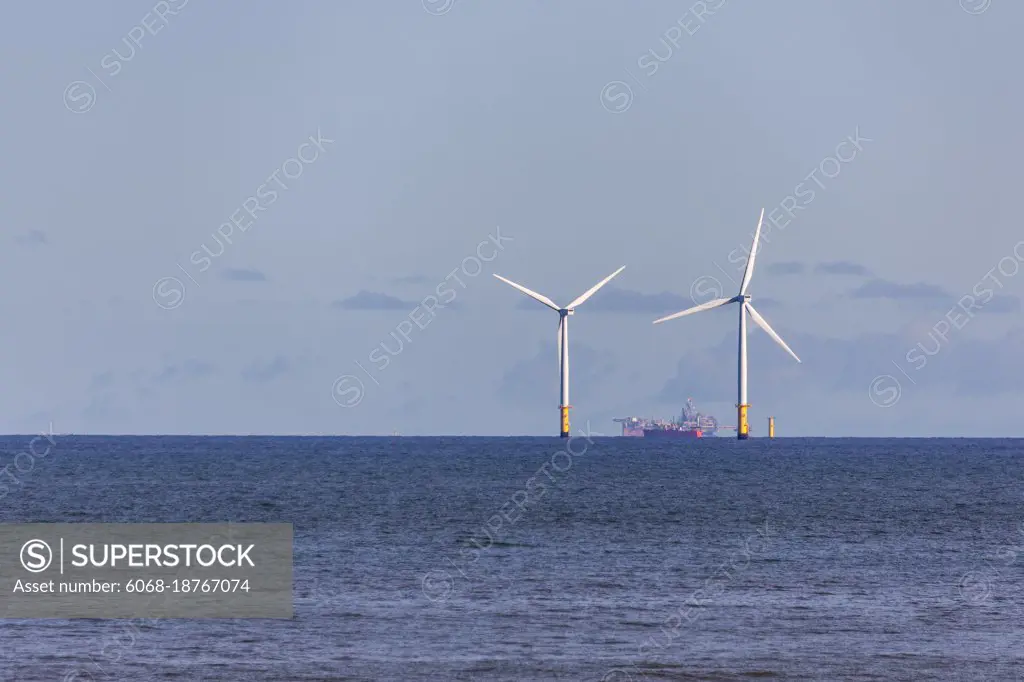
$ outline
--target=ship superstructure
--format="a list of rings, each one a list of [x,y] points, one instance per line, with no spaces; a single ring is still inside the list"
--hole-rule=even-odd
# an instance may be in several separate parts
[[[635,416],[614,419],[614,421],[622,424],[622,437],[654,437],[699,438],[716,435],[717,430],[731,428],[721,426],[714,416],[701,414],[697,409],[692,398],[688,398],[687,403],[683,408],[679,417],[667,421],[658,419],[649,419]]]

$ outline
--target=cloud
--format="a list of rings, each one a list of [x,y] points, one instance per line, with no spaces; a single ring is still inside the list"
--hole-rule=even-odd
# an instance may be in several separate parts
[[[289,372],[293,369],[292,365],[284,355],[277,355],[271,360],[266,362],[258,361],[251,364],[243,370],[242,377],[247,381],[261,383],[270,381]]]
[[[817,264],[814,271],[815,274],[834,275],[870,276],[871,272],[865,267],[859,264],[847,261],[831,261]]]
[[[856,288],[851,294],[852,298],[869,299],[907,300],[921,301],[938,300],[945,302],[953,300],[953,296],[947,291],[936,285],[926,283],[904,284],[876,278],[868,281]]]
[[[749,339],[750,385],[764,403],[798,392],[860,393],[869,401],[868,388],[876,377],[889,374],[900,382],[904,391],[931,392],[946,389],[956,397],[972,398],[1020,392],[1024,386],[1024,364],[1017,361],[1024,352],[1024,328],[1012,329],[1000,339],[975,339],[954,327],[943,336],[927,330],[916,337],[894,334],[867,334],[849,339],[828,338],[809,334],[789,334],[783,329],[775,328],[802,360],[799,365],[760,330],[754,327]],[[691,396],[698,402],[734,402],[736,395],[736,342],[734,334],[726,334],[716,345],[689,352],[679,360],[674,376],[666,380],[656,397],[659,402],[678,403]]]
[[[601,291],[580,307],[590,312],[654,314],[673,313],[692,307],[696,304],[693,299],[666,291],[654,294],[650,294],[624,289],[611,288]],[[776,299],[765,297],[756,299],[756,307],[760,309],[782,308],[783,304]],[[532,300],[524,298],[515,307],[524,310],[544,310],[543,306]]]
[[[782,262],[778,263],[773,263],[766,266],[767,273],[771,275],[796,275],[805,273],[805,267],[803,263],[797,262]]]
[[[658,402],[681,404],[692,396],[697,403],[736,402],[736,334],[726,334],[716,345],[689,352],[678,361],[675,374],[667,379],[655,397]],[[751,387],[760,387],[766,379],[764,375],[768,369],[776,370],[780,365],[790,364],[800,368],[782,349],[777,347],[756,325],[749,325],[748,354],[750,361],[749,375]],[[808,351],[805,341],[799,335],[795,337],[776,327],[776,330],[805,362]],[[726,418],[727,423],[735,422]]]
[[[521,406],[532,406],[545,401],[557,407],[559,386],[557,344],[545,342],[538,345],[538,351],[533,357],[517,362],[505,371],[497,389],[497,397],[507,404]],[[619,367],[613,354],[596,350],[584,344],[570,343],[571,389],[577,395],[586,395],[599,390],[610,380]],[[556,413],[553,408],[552,419]]]
[[[837,275],[870,276],[871,272],[865,267],[859,264],[848,261],[833,261],[819,263],[814,267],[813,274],[820,275]],[[766,266],[767,272],[772,275],[801,275],[808,271],[807,266],[800,262],[791,261],[770,264]]]
[[[1020,299],[1012,295],[994,295],[990,301],[983,305],[980,312],[989,312],[1002,314],[1005,313],[1013,313],[1020,312],[1022,308]]]
[[[90,390],[101,390],[112,386],[114,381],[114,374],[113,370],[109,370],[95,374],[90,382],[89,387]]]
[[[404,418],[420,416],[426,414],[426,410],[431,407],[432,401],[426,398],[411,397],[404,400],[395,407],[391,413]]]
[[[81,413],[82,417],[89,422],[93,422],[105,420],[130,418],[131,415],[126,410],[119,408],[113,395],[109,394],[105,394],[96,397],[92,397]]]
[[[609,287],[600,291],[580,307],[590,312],[621,313],[639,313],[646,314],[675,312],[695,305],[692,299],[669,292],[650,294],[613,287]],[[544,309],[542,305],[532,299],[522,298],[516,303],[516,309],[536,311]]]
[[[33,229],[14,238],[16,242],[21,245],[29,245],[48,244],[48,239],[46,233],[37,229]]]
[[[189,359],[180,364],[173,364],[165,365],[161,371],[153,377],[152,381],[156,383],[163,383],[175,379],[201,378],[214,373],[215,369],[213,365],[199,360]]]
[[[228,268],[222,271],[221,276],[224,279],[234,281],[245,281],[250,282],[263,281],[267,281],[267,278],[263,272],[251,269],[236,269]]]
[[[958,394],[967,397],[983,397],[998,393],[1018,393],[1024,385],[1024,366],[1018,360],[1024,352],[1024,329],[1014,328],[1000,339],[971,340],[959,345],[954,338],[948,346],[942,346],[932,337],[923,339],[918,348],[928,363],[917,373],[910,374],[916,379],[915,374],[925,375],[933,369],[936,380],[953,386]],[[952,351],[946,359],[941,356],[948,348]],[[934,353],[935,357],[928,357],[927,353]],[[919,366],[921,360],[915,358]]]
[[[954,311],[954,315],[964,315],[964,310],[959,304],[968,294],[957,296],[938,286],[925,283],[907,284],[897,283],[882,279],[872,279],[851,292],[851,297],[860,299],[891,300],[903,303],[911,303],[915,306],[938,311]],[[992,313],[1001,314],[1018,312],[1022,309],[1019,297],[1006,294],[994,295],[985,303],[983,297],[970,295],[974,302],[974,313]]]
[[[337,308],[349,310],[411,310],[417,306],[416,302],[404,301],[396,297],[385,294],[362,290],[353,296],[336,301],[331,305]]]
[[[651,313],[674,312],[695,305],[691,299],[666,291],[654,294],[650,294],[613,287],[609,287],[600,291],[584,304],[587,310],[593,312],[636,313]]]
[[[413,285],[426,284],[430,283],[430,279],[424,275],[407,275],[409,276],[398,277],[391,280],[392,283],[402,285]]]

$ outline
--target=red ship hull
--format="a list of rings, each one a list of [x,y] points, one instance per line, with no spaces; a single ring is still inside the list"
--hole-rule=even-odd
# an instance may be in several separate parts
[[[688,439],[703,438],[703,433],[701,429],[683,430],[685,429],[643,429],[643,436],[646,438],[675,438]]]

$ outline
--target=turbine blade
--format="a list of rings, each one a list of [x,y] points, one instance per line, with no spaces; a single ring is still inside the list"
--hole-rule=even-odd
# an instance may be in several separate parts
[[[656,324],[688,315],[705,310],[711,309],[737,301],[737,298],[723,298],[710,301],[654,321],[653,324]]]
[[[588,299],[602,287],[623,270],[626,266],[622,266],[617,270],[573,301],[567,306],[567,309],[572,309],[586,301]]]
[[[740,287],[739,295],[743,296],[746,292],[750,282],[754,268],[755,260],[759,242],[759,236],[763,221],[764,209],[762,209],[752,245],[747,261]]]
[[[802,361],[799,358],[770,326],[764,318],[747,302],[744,307],[750,314],[755,323],[759,326],[777,343],[785,350],[799,363]]]
[[[548,298],[544,296],[518,284],[496,274],[494,274],[495,277],[534,299],[556,311],[560,310],[556,304]]]

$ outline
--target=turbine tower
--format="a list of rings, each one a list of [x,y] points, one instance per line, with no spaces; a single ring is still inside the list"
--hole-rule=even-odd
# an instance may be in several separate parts
[[[723,306],[732,303],[739,303],[738,362],[737,439],[745,439],[749,437],[747,390],[747,352],[746,339],[747,335],[746,314],[798,362],[802,362],[797,356],[753,307],[750,303],[751,297],[747,292],[752,276],[764,213],[762,209],[746,264],[738,295],[734,297],[716,299],[654,321],[656,324],[698,312]]]
[[[623,270],[623,266],[605,278],[574,300],[566,308],[561,308],[550,299],[525,287],[496,274],[495,277],[559,313],[558,336],[558,347],[560,378],[560,436],[564,438],[569,437],[569,361],[568,338],[568,316],[574,315],[574,309],[588,299],[602,287]]]

